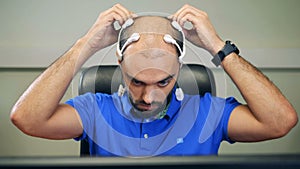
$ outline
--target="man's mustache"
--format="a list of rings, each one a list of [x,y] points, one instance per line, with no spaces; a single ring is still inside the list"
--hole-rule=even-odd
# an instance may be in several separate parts
[[[162,103],[163,102],[154,101],[150,103],[147,103],[143,100],[139,100],[141,101],[138,101],[134,104],[140,104],[148,106],[153,105],[161,105]]]

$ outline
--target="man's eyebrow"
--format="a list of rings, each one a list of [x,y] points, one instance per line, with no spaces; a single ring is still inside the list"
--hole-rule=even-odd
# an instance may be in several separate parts
[[[164,79],[157,82],[159,82],[166,81],[171,79],[174,78],[175,74],[171,74],[173,75],[170,75]]]
[[[170,75],[163,79],[158,81],[159,82],[155,82],[157,83],[169,80],[170,79],[175,78],[173,77],[177,74],[174,74]],[[140,80],[135,78],[127,73],[124,74],[128,77],[127,78],[131,79],[131,81],[136,80],[134,81],[138,81],[144,83],[146,83]]]

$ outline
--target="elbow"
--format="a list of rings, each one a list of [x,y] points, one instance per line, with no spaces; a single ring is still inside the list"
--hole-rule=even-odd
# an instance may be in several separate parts
[[[290,114],[287,121],[288,126],[287,124],[286,134],[293,128],[297,125],[298,121],[298,116],[296,111],[294,109]]]
[[[286,113],[285,117],[282,119],[281,120],[280,124],[282,125],[277,125],[277,128],[276,128],[274,133],[276,133],[275,136],[275,138],[279,138],[284,136],[286,135],[297,125],[298,121],[298,117],[297,113],[294,109],[290,111],[288,112],[290,113]]]
[[[10,115],[10,119],[13,124],[20,129],[22,125],[21,126],[22,122],[22,116],[21,118],[22,112],[16,110],[12,110]]]
[[[10,115],[10,119],[13,124],[19,129],[24,132],[26,128],[25,127],[26,125],[24,123],[25,120],[24,119],[22,116],[23,116],[23,112],[18,110],[13,110]]]
[[[20,130],[25,134],[32,136],[34,136],[34,129],[33,131],[34,127],[31,125],[34,123],[30,123],[26,117],[25,113],[23,111],[17,110],[19,111],[12,111],[10,115],[10,119],[13,124]]]

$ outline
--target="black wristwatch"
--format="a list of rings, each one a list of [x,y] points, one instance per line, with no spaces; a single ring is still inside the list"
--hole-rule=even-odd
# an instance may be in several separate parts
[[[239,54],[239,50],[235,45],[230,42],[232,41],[226,41],[224,46],[222,50],[221,50],[216,54],[212,60],[213,63],[217,66],[219,66],[226,56],[232,53],[233,52],[237,54]]]

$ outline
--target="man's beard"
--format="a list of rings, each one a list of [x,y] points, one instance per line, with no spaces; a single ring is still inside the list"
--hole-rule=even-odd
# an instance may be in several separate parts
[[[162,112],[167,106],[170,101],[171,95],[172,94],[169,94],[166,99],[162,102],[154,101],[153,102],[149,104],[150,103],[145,103],[143,100],[133,101],[132,97],[129,94],[129,99],[134,109],[135,110],[131,111],[135,117],[146,119],[154,117],[152,118],[154,118],[158,116],[160,112]],[[147,110],[139,107],[139,105],[142,105],[148,107],[148,106],[153,107],[158,107],[152,110]]]

